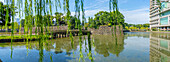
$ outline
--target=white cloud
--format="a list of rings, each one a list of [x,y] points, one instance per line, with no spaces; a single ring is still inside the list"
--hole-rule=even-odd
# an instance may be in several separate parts
[[[121,14],[122,12],[125,17],[125,22],[135,24],[140,24],[149,23],[149,8],[140,8],[142,9],[138,9],[129,11],[121,11],[120,10]]]
[[[125,17],[125,22],[133,24],[140,24],[149,23],[149,8],[143,8],[139,9],[127,11],[125,10],[120,10],[121,14],[122,12]],[[109,10],[100,9],[96,9],[94,10],[86,10],[85,12],[85,16],[86,18],[90,17],[94,17],[94,14],[98,13],[100,11],[107,11]],[[72,15],[76,14],[74,13],[76,12],[71,12]],[[88,22],[88,19],[87,20]]]
[[[86,10],[85,15],[86,13],[86,17],[93,17],[94,15],[95,14],[99,12],[100,11],[108,11],[106,10],[101,9],[97,9],[95,10]]]
[[[93,17],[94,19],[94,15],[100,11],[108,11],[106,10],[100,9],[96,9],[94,10],[86,10],[85,13],[86,20],[88,21],[88,17]],[[71,12],[71,15],[75,15],[75,12]],[[80,16],[80,19],[82,19],[82,16]],[[81,13],[82,15],[82,12]]]
[[[108,0],[95,0],[95,4],[93,3],[86,7],[85,8],[85,9],[94,8],[100,8],[100,5],[104,3],[110,1]]]
[[[100,9],[96,9],[94,10],[86,10],[85,13],[85,17],[94,17],[94,14],[98,13],[100,11],[106,11],[108,10]],[[71,12],[71,15],[75,15],[75,12]],[[81,13],[82,13],[82,12],[81,11]]]

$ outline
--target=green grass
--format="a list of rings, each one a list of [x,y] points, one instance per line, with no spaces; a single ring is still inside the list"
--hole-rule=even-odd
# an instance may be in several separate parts
[[[28,39],[26,38],[31,39],[35,39],[39,37],[39,35],[32,35],[31,38],[29,34],[28,36],[26,35],[16,35],[15,34],[14,39]],[[0,36],[0,39],[11,39],[12,37],[11,36],[7,36],[3,35],[4,36]],[[46,35],[45,37],[51,37],[47,35]]]

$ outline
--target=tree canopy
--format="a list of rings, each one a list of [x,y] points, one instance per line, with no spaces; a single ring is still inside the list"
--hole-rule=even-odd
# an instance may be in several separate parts
[[[125,23],[124,25],[125,27],[123,28],[129,30],[133,29],[131,30],[136,29],[148,29],[150,25],[151,24],[145,23],[147,24],[131,24]]]
[[[105,11],[101,11],[99,12],[94,15],[95,16],[94,20],[92,17],[89,17],[89,26],[95,28],[101,25],[109,25],[107,26],[116,25],[123,25],[125,20],[124,19],[124,15],[118,11],[109,12]]]
[[[48,25],[52,26],[53,23],[53,25],[59,25],[59,26],[63,25],[67,25],[67,20],[65,18],[67,17],[63,15],[63,13],[56,12],[55,15],[55,16],[48,15],[42,16],[43,20],[43,24],[45,24],[47,26]],[[77,18],[74,16],[70,16],[70,20],[69,21],[71,25],[71,28],[74,29],[75,29],[76,22],[75,21]],[[25,19],[21,19],[21,26],[24,27],[25,21]],[[34,27],[35,18],[38,16],[33,16],[32,23]],[[51,23],[51,19],[52,17],[52,24],[50,24],[47,23]],[[27,25],[29,22],[26,22]],[[27,15],[26,17],[28,17]],[[80,24],[80,23],[79,22],[79,24]],[[39,26],[39,25],[38,24],[38,26]]]

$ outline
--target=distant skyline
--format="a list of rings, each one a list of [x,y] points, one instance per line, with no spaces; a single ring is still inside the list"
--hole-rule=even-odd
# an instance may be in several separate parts
[[[140,24],[149,23],[149,7],[150,1],[148,0],[118,0],[119,11],[125,16],[125,22],[131,24]],[[109,0],[84,0],[84,8],[86,12],[85,13],[86,18],[90,17],[94,17],[94,13],[95,14],[100,11],[109,11]],[[70,8],[72,15],[74,15],[75,7],[74,0],[70,0]],[[0,0],[1,1],[3,2],[5,0]],[[53,12],[54,14],[54,11]]]

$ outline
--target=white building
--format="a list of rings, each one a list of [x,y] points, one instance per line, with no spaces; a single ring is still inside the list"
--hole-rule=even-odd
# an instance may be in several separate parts
[[[158,2],[156,1],[158,0],[150,0],[150,29],[155,28],[162,31],[170,31],[170,0],[160,0],[161,4],[160,6]]]

